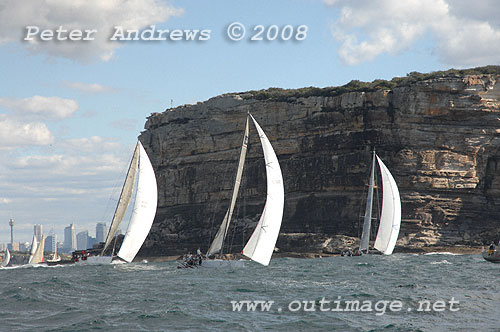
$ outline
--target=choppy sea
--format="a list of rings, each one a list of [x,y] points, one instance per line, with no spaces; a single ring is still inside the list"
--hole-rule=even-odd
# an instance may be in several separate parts
[[[477,255],[428,254],[424,255],[395,254],[391,256],[334,257],[311,259],[280,258],[272,260],[268,268],[249,261],[244,268],[196,269],[177,269],[177,262],[141,263],[93,266],[71,265],[51,267],[37,266],[0,269],[0,331],[285,331],[500,331],[500,265],[487,262]]]

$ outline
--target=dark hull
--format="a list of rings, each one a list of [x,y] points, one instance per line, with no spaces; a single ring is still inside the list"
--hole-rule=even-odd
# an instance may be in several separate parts
[[[482,252],[482,257],[486,260],[493,263],[500,263],[500,251],[496,251],[488,250],[490,251],[486,251]]]
[[[44,262],[49,266],[63,265],[70,264],[74,264],[74,261],[70,260],[60,260],[62,261],[58,261],[50,262],[51,261]]]

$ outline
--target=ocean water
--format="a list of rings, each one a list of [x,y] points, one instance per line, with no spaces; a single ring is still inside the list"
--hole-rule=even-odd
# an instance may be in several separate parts
[[[270,266],[264,267],[249,261],[244,268],[198,269],[176,269],[177,262],[149,263],[145,262],[119,265],[85,266],[71,265],[52,267],[25,267],[0,269],[1,304],[0,309],[0,331],[392,331],[500,331],[500,264],[487,263],[478,255],[429,254],[425,255],[395,254],[391,256],[334,257],[311,259],[280,258],[272,260]],[[243,303],[260,303],[239,301],[274,301],[268,310],[258,305],[254,312]],[[353,311],[355,307],[346,307],[346,301],[359,301],[360,305],[364,304],[363,310]],[[242,303],[239,312],[231,303]],[[387,304],[384,311],[384,302],[393,305],[392,311]]]

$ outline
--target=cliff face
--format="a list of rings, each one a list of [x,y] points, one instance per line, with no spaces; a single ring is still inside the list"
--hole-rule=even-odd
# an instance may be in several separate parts
[[[235,175],[246,115],[249,110],[263,128],[274,147],[281,165],[285,184],[285,213],[277,246],[283,251],[307,251],[318,247],[318,239],[325,248],[335,235],[359,236],[359,218],[363,213],[371,156],[370,151],[374,148],[392,173],[399,187],[402,201],[402,222],[398,246],[477,244],[500,237],[500,83],[498,75],[450,75],[416,82],[406,86],[370,92],[349,92],[334,96],[287,97],[282,99],[256,99],[253,93],[224,95],[195,105],[179,107],[151,115],[140,138],[152,160],[158,183],[158,210],[153,226],[141,254],[174,254],[196,249],[206,250],[227,209]],[[266,183],[263,157],[256,130],[251,127],[249,149],[239,201],[235,210],[234,225],[227,242],[233,251],[238,251],[251,234],[262,210],[265,199]]]

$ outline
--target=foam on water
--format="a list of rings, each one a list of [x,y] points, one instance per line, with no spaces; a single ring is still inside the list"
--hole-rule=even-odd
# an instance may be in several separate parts
[[[434,265],[437,264],[453,264],[446,260],[442,260],[440,261],[435,261],[429,263]]]

